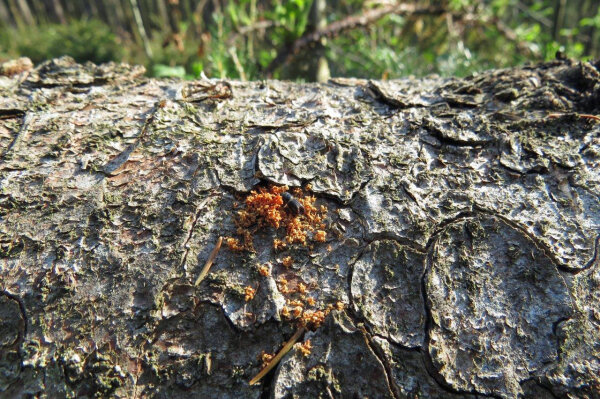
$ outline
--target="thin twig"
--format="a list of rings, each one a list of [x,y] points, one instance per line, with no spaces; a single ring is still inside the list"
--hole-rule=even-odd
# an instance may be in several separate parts
[[[266,20],[264,21],[258,21],[253,24],[241,27],[227,39],[226,44],[229,47],[235,44],[236,40],[247,35],[256,31],[259,31],[269,29],[269,28],[281,26],[281,23],[277,21]]]
[[[469,27],[474,26],[479,27],[484,26],[493,25],[502,36],[507,40],[513,43],[518,50],[523,54],[529,55],[535,57],[540,57],[539,51],[537,51],[525,41],[520,39],[516,32],[497,17],[485,17],[479,14],[471,13],[462,15],[457,15],[457,18],[464,24],[463,29],[472,29]]]
[[[575,114],[576,117],[589,119],[598,120],[600,121],[600,117],[595,115],[589,114]],[[552,113],[547,116],[550,118],[558,118],[560,117],[569,115],[570,114]]]
[[[584,118],[596,120],[600,120],[600,117],[596,116],[597,115],[587,114],[578,114],[577,116],[581,118]]]
[[[253,378],[249,382],[250,385],[253,385],[260,381],[272,368],[276,366],[279,362],[290,350],[296,342],[301,336],[305,331],[305,327],[299,327],[295,334],[286,342],[282,348],[272,360]]]
[[[222,244],[223,238],[224,237],[220,236],[215,247],[211,253],[202,270],[199,276],[195,282],[195,286],[198,286],[206,276],[220,249]]]
[[[231,56],[235,66],[238,72],[240,80],[245,81],[247,80],[243,67],[240,62],[236,52],[235,47],[231,46],[233,47],[229,47],[228,52]]]

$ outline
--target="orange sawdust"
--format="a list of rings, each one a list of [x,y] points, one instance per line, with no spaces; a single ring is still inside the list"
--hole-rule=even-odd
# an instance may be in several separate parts
[[[282,262],[283,266],[285,266],[287,268],[291,267],[293,264],[293,258],[290,256],[286,256],[288,257],[283,258]]]
[[[255,233],[270,228],[277,230],[282,229],[286,234],[282,237],[274,237],[273,242],[274,250],[284,250],[288,244],[298,244],[309,247],[311,242],[324,242],[326,237],[324,220],[327,214],[327,207],[323,205],[315,207],[316,197],[304,194],[301,188],[296,188],[289,190],[287,186],[280,186],[272,185],[268,187],[260,187],[249,194],[244,202],[244,209],[238,211],[235,221],[237,235],[241,237],[241,243],[239,239],[230,237],[226,239],[226,243],[231,250],[238,251],[244,250],[249,251],[254,251],[253,238]],[[288,191],[293,194],[296,199],[303,207],[305,211],[300,214],[295,213],[291,207],[285,204],[281,194]]]
[[[244,244],[240,243],[240,241],[236,238],[231,237],[227,237],[225,241],[229,249],[233,251],[241,251],[245,249],[246,248]]]
[[[258,268],[259,274],[264,277],[269,277],[271,274],[269,267],[270,266],[264,265],[259,265]]]
[[[307,310],[303,312],[300,322],[300,325],[306,328],[311,330],[315,330],[321,326],[324,322],[326,317],[330,312],[329,310],[318,310],[314,311],[310,310]]]
[[[326,243],[330,235],[327,230],[326,221],[328,209],[323,205],[316,205],[316,198],[309,194],[312,188],[309,184],[304,189],[271,185],[267,187],[259,187],[252,191],[235,209],[234,223],[236,228],[235,237],[227,237],[224,242],[233,251],[242,251],[255,252],[253,241],[267,237],[272,240],[273,250],[280,252],[293,251],[299,246],[307,248],[311,252],[319,243],[325,243],[327,251],[333,251],[331,245]],[[278,290],[287,300],[280,310],[281,320],[293,324],[298,329],[293,337],[294,342],[307,330],[316,330],[322,325],[331,311],[344,309],[344,304],[340,302],[327,304],[318,300],[318,282],[304,282],[295,272],[303,262],[294,258],[305,251],[296,251],[294,255],[284,254],[277,261],[255,266],[259,276],[267,278],[273,274]],[[249,382],[255,384],[281,357],[263,352],[259,357],[263,364],[263,371]],[[310,340],[298,346],[298,351],[306,357],[310,354],[312,347]],[[247,286],[244,290],[246,302],[252,300],[257,292],[253,287]],[[284,192],[290,194],[283,197]]]
[[[288,281],[284,278],[280,278],[278,281],[278,287],[279,291],[283,294],[287,294],[292,292],[288,285]]]
[[[292,311],[293,318],[297,318],[296,319],[303,315],[304,310],[302,306],[295,306]]]
[[[326,238],[326,232],[322,230],[318,230],[315,234],[314,239],[315,237],[315,241],[320,242],[325,242]]]
[[[308,339],[303,343],[299,345],[298,346],[298,350],[301,354],[305,356],[305,357],[310,355],[312,347],[312,345],[310,339]]]
[[[297,286],[296,291],[301,294],[302,294],[306,293],[307,289],[307,286],[305,284],[301,283],[300,282]]]
[[[247,302],[251,301],[254,297],[256,293],[256,289],[255,289],[250,286],[246,286],[244,289],[245,297],[245,301]]]
[[[288,305],[296,307],[296,306],[303,307],[304,307],[304,303],[300,300],[298,300],[288,299],[287,301]]]
[[[311,307],[315,306],[316,302],[313,297],[309,297],[304,300],[287,298],[286,303],[282,308],[280,315],[287,320],[294,320],[297,326],[309,329],[313,331],[317,329],[324,323],[325,319],[332,310],[342,311],[345,307],[341,300],[334,304],[329,304],[323,309],[307,309],[307,305]]]
[[[264,351],[262,351],[258,358],[262,363],[263,365],[263,369],[275,356],[275,354],[271,354]]]
[[[273,242],[273,248],[276,250],[282,250],[286,248],[287,244],[283,241],[277,238],[275,238]]]

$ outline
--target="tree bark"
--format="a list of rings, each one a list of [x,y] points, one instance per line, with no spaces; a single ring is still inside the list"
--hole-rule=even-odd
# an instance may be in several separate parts
[[[5,2],[0,2],[0,21],[2,21],[3,25],[7,27],[12,25],[14,24],[14,20],[10,17],[10,14],[8,9],[4,3]]]
[[[78,397],[263,398],[308,397],[435,398],[600,397],[600,130],[598,122],[600,87],[598,64],[560,60],[527,67],[490,71],[462,79],[423,78],[382,82],[340,78],[324,84],[155,80],[143,77],[143,68],[124,65],[81,65],[63,57],[0,81],[0,397]],[[304,223],[317,211],[327,215],[322,225],[307,233],[307,246],[283,240],[283,248],[274,249],[274,239],[290,236],[275,224],[240,227],[244,208],[252,203],[251,190],[276,190],[283,184],[307,209],[292,215],[289,205],[276,205],[289,220]],[[292,311],[328,314],[321,327],[306,331],[289,353],[256,386],[248,383],[261,370],[260,352],[274,353],[300,329]],[[255,251],[235,251],[226,246],[213,253],[218,237],[240,238],[246,227]],[[194,284],[209,256],[215,260],[205,278]]]
[[[143,45],[145,53],[149,60],[153,58],[153,53],[151,48],[149,39],[144,26],[144,22],[142,16],[139,6],[138,0],[130,0],[130,4],[133,17],[137,30],[139,36]]]

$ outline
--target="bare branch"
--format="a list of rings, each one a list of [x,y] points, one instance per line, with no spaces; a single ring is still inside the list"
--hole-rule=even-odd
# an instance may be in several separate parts
[[[337,36],[344,32],[358,28],[367,26],[390,14],[409,15],[436,15],[446,13],[446,8],[427,6],[421,6],[414,4],[394,4],[385,6],[343,19],[332,23],[321,29],[306,34],[298,39],[290,45],[281,49],[275,59],[270,63],[266,69],[266,74],[269,78],[275,69],[290,62],[291,59],[306,48],[314,45],[324,38],[332,38]]]

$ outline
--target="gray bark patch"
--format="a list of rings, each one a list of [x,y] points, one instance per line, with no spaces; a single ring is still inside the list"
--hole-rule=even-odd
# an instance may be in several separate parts
[[[307,357],[297,351],[291,354],[282,362],[276,374],[273,392],[273,399],[296,398],[340,397],[347,398],[393,398],[386,379],[384,366],[368,345],[364,335],[359,331],[330,318],[330,321],[314,333],[305,334],[305,340],[310,339],[312,346],[311,352]]]
[[[434,364],[447,383],[457,390],[498,394],[504,397],[515,397],[523,394],[520,383],[531,376],[541,374],[544,365],[557,359],[558,351],[554,325],[572,315],[573,307],[565,281],[551,260],[518,230],[495,218],[477,217],[458,221],[445,228],[435,240],[428,255],[429,267],[426,277],[426,287],[432,321],[429,331],[429,351]]]
[[[433,378],[431,374],[427,369],[425,355],[421,350],[408,350],[397,345],[391,344],[388,340],[376,337],[373,341],[382,350],[384,358],[390,366],[391,374],[394,387],[397,393],[396,397],[405,398],[433,398],[437,399],[450,398],[457,398],[469,399],[476,398],[476,396],[468,394],[456,392],[449,388],[443,386]]]
[[[250,387],[246,382],[259,370],[257,358],[262,350],[273,351],[284,338],[277,332],[273,323],[260,327],[254,333],[240,332],[231,327],[218,308],[212,305],[201,303],[192,310],[159,322],[152,336],[151,343],[139,357],[139,361],[157,364],[149,372],[139,376],[141,384],[147,378],[163,382],[146,393],[151,396],[181,398],[197,397],[208,398],[259,398],[261,394],[261,386]],[[269,343],[264,342],[263,338],[267,338]]]
[[[390,240],[373,242],[367,249],[366,253],[355,263],[351,283],[351,294],[356,311],[370,323],[375,333],[403,346],[412,347],[421,346],[424,338],[424,331],[426,315],[421,290],[421,278],[424,268],[424,255]]]

